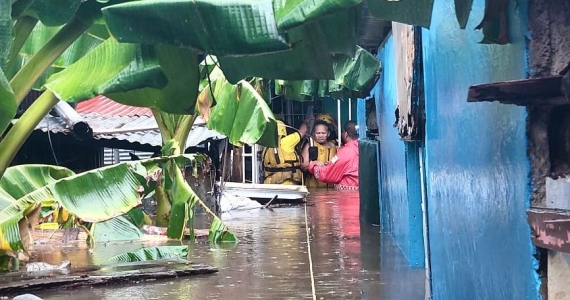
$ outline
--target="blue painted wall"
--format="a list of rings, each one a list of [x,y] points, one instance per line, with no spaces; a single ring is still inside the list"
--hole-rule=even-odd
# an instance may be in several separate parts
[[[526,221],[525,211],[529,203],[527,143],[525,131],[526,108],[494,103],[466,103],[468,87],[472,84],[526,78],[526,57],[524,37],[526,30],[526,3],[519,1],[514,5],[510,20],[513,45],[502,46],[477,44],[481,39],[481,32],[472,30],[483,17],[484,0],[475,0],[467,30],[460,30],[455,19],[453,0],[436,0],[431,28],[423,31],[423,46],[425,77],[426,121],[426,168],[433,299],[538,299],[538,281],[533,267],[534,261],[529,228]],[[401,146],[390,145],[396,151],[401,151]],[[395,155],[394,159],[401,159],[401,155]]]
[[[380,206],[383,231],[391,233],[396,244],[402,251],[409,263],[415,267],[424,267],[424,251],[422,233],[421,198],[419,180],[415,181],[419,171],[419,166],[413,162],[415,156],[417,162],[417,147],[408,147],[400,140],[396,130],[393,126],[395,120],[394,113],[397,103],[396,72],[395,56],[392,37],[390,37],[379,51],[378,58],[383,64],[383,71],[372,93],[375,95],[377,118],[380,140],[380,166],[379,170],[380,186]],[[364,113],[359,110],[359,114]]]

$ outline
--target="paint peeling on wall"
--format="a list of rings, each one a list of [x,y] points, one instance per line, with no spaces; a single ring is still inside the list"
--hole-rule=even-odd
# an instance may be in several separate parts
[[[384,68],[380,78],[373,91],[376,101],[376,109],[380,142],[380,180],[381,184],[380,191],[382,231],[392,234],[396,245],[400,248],[411,266],[418,267],[424,267],[424,253],[422,229],[421,200],[419,181],[409,182],[410,170],[418,170],[414,175],[419,174],[419,164],[409,161],[415,156],[419,155],[417,147],[406,147],[398,134],[398,130],[394,127],[395,117],[394,113],[398,102],[398,96],[397,81],[399,77],[397,70],[395,55],[398,51],[395,47],[394,37],[390,37],[379,52],[378,57],[383,63]]]

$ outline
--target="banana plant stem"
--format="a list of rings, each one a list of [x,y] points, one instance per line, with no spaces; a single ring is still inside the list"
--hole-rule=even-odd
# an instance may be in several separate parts
[[[16,123],[8,132],[5,137],[0,143],[0,179],[19,150],[35,128],[41,121],[58,102],[59,100],[53,93],[47,90],[32,104]]]

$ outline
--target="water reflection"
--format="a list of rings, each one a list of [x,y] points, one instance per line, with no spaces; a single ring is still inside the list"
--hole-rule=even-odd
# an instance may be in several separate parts
[[[312,299],[312,292],[309,265],[304,205],[290,205],[269,210],[263,209],[235,212],[223,216],[224,221],[237,235],[241,242],[234,245],[213,245],[203,242],[190,245],[189,256],[193,262],[209,264],[218,268],[219,273],[173,280],[162,280],[151,282],[140,282],[127,285],[77,289],[72,291],[44,291],[36,294],[47,299],[247,299]],[[413,282],[403,273],[391,273],[395,266],[389,262],[399,250],[394,247],[391,254],[387,252],[383,253],[382,271],[380,257],[380,239],[379,228],[360,224],[358,193],[348,192],[327,191],[311,194],[307,204],[307,211],[317,299],[424,299],[411,297],[400,298],[395,292],[400,293],[403,287],[399,282],[406,282],[407,289],[416,290],[423,289],[421,278]],[[96,247],[92,255],[84,249],[67,249],[58,254],[57,248],[41,257],[44,261],[55,263],[62,259],[69,259],[77,266],[90,264],[93,259],[101,260],[125,251],[136,249],[140,244],[114,245]]]

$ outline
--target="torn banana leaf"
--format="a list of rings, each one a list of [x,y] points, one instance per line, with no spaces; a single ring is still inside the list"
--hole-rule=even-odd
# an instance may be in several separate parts
[[[397,22],[412,25],[421,26],[426,28],[430,27],[433,8],[434,0],[401,0],[397,1],[383,0],[367,0],[368,9],[371,15],[379,19]]]
[[[266,102],[249,82],[245,81],[241,81],[236,85],[231,84],[225,78],[221,77],[213,82],[200,93],[199,100],[200,113],[207,123],[207,127],[227,136],[230,142],[235,145],[252,144],[256,143],[268,147],[275,147],[277,144],[277,127],[275,118]]]
[[[238,240],[234,234],[228,230],[227,226],[217,217],[214,217],[212,221],[211,226],[209,231],[208,240],[214,243],[222,243],[227,242],[234,243],[238,241]]]
[[[158,247],[154,247],[142,248],[138,250],[121,254],[113,257],[108,260],[114,262],[136,262],[156,260],[163,259],[185,259],[188,255],[188,246],[160,246]]]
[[[13,191],[15,195],[19,195],[26,189],[37,186],[38,188],[22,196],[11,204],[0,211],[0,250],[15,251],[23,251],[23,239],[27,238],[18,234],[27,224],[18,224],[24,217],[35,211],[39,212],[39,207],[44,200],[55,200],[66,210],[84,221],[91,222],[99,222],[107,220],[127,212],[134,207],[140,204],[139,183],[126,164],[119,164],[65,177],[66,173],[64,168],[42,165],[10,167],[6,173],[20,174],[24,176],[17,179],[4,176],[0,181],[12,181],[2,184],[3,189],[7,192]],[[28,218],[29,225],[34,228],[38,220]],[[45,168],[54,170],[53,172],[41,170]],[[59,178],[54,174],[64,178]]]
[[[149,44],[164,44],[179,47],[190,47],[216,55],[244,55],[287,50],[289,45],[276,26],[272,0],[243,0],[225,1],[191,0],[166,1],[160,0],[148,0],[146,1],[137,1],[110,6],[103,9],[103,14],[112,35],[121,42]]]
[[[95,243],[104,243],[109,242],[128,241],[139,240],[143,236],[143,232],[131,222],[123,215],[123,216],[116,217],[102,222],[92,224],[91,233]]]

